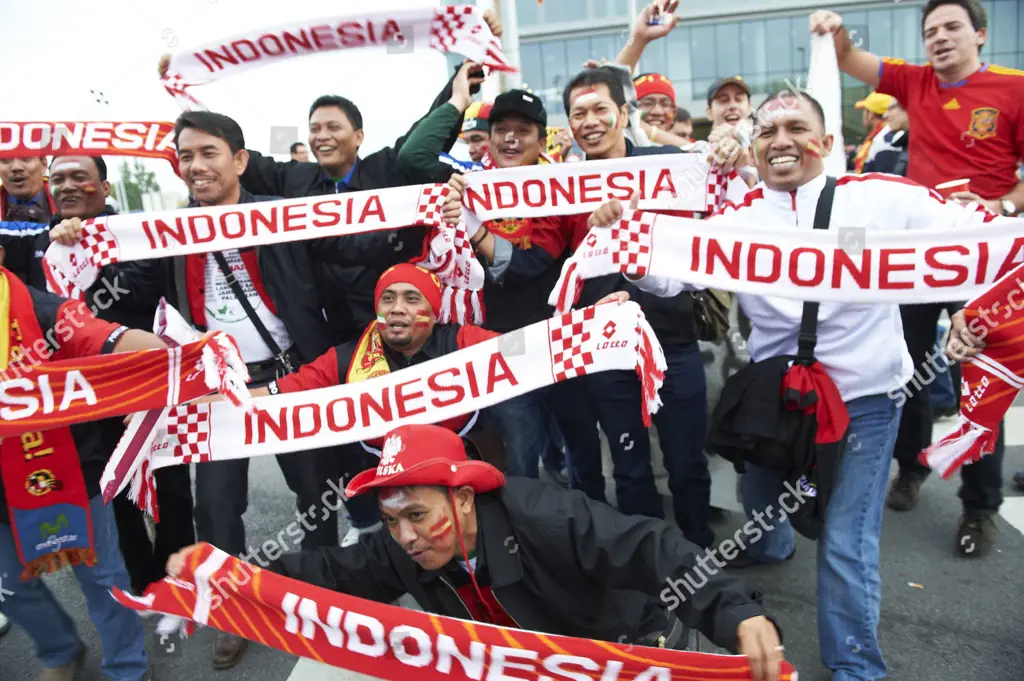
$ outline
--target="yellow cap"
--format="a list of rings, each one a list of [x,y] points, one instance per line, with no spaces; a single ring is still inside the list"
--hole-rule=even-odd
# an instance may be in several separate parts
[[[892,96],[872,91],[865,99],[856,102],[855,107],[859,109],[865,109],[879,115],[884,115],[888,110],[890,105],[893,100]]]

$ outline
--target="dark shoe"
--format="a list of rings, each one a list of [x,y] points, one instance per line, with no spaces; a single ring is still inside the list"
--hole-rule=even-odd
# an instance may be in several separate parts
[[[887,503],[890,508],[897,511],[908,511],[913,509],[917,504],[919,500],[919,493],[923,480],[917,477],[900,474],[892,484],[887,499]]]
[[[958,530],[956,550],[961,555],[968,557],[982,557],[994,542],[997,530],[991,516],[987,515],[981,516],[965,516],[962,519]]]
[[[227,634],[222,632],[218,632],[215,639],[212,665],[214,669],[225,669],[233,667],[239,660],[247,648],[248,640],[237,636]]]
[[[67,664],[56,668],[44,668],[37,681],[73,681],[84,659],[86,652],[85,646],[80,644],[79,649],[74,659]]]
[[[1015,473],[1012,479],[1014,486],[1019,490],[1024,491],[1024,470],[1020,470]]]
[[[795,546],[793,550],[786,558],[780,561],[770,562],[761,561],[753,558],[745,549],[741,550],[730,560],[725,560],[725,569],[742,569],[757,565],[774,565],[791,560],[795,554]]]

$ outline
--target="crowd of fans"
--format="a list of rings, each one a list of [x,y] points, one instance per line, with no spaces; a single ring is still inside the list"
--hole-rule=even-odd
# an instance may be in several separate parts
[[[675,153],[697,153],[751,191],[743,206],[721,204],[722,212],[750,223],[812,213],[825,181],[821,157],[806,152],[809,135],[831,147],[820,103],[799,92],[799,113],[749,135],[756,109],[743,74],[723,74],[707,91],[708,139],[694,141],[692,115],[680,107],[672,82],[661,73],[634,74],[645,47],[674,29],[673,2],[645,7],[615,62],[589,62],[564,88],[568,130],[552,129],[541,98],[515,89],[486,102],[473,100],[485,75],[478,63],[462,65],[420,119],[391,146],[360,156],[364,122],[354,101],[324,94],[309,109],[309,142],[292,144],[287,163],[247,149],[242,129],[224,113],[186,112],[174,125],[180,171],[194,206],[212,206],[446,182],[456,192],[445,216],[457,221],[464,174],[492,169]],[[352,367],[366,356],[361,340],[368,326],[379,323],[388,369],[394,372],[551,317],[548,297],[566,260],[591,228],[610,223],[624,207],[614,202],[593,215],[489,221],[469,239],[486,272],[483,327],[437,324],[438,301],[429,278],[407,265],[424,233],[418,228],[346,237],[338,242],[283,244],[248,250],[110,265],[102,274],[125,290],[111,305],[94,306],[100,284],[86,295],[98,318],[75,353],[117,352],[130,346],[106,343],[117,328],[150,329],[157,302],[163,296],[201,331],[225,331],[238,341],[256,396],[315,389],[355,380]],[[680,542],[693,555],[716,550],[708,457],[709,403],[717,402],[699,342],[724,342],[701,333],[699,321],[706,298],[656,282],[610,276],[586,281],[578,306],[628,299],[639,303],[665,351],[667,370],[654,425],[671,495],[670,529],[655,481],[652,434],[641,419],[641,383],[633,372],[605,372],[565,381],[446,424],[472,455],[498,462],[509,479],[542,479],[605,508],[601,433],[611,454],[616,509],[644,523],[589,512],[609,525],[593,529],[611,561],[677,561]],[[929,64],[921,67],[854,48],[838,14],[822,11],[810,15],[810,31],[833,36],[840,69],[874,89],[858,104],[868,134],[849,157],[848,172],[870,181],[840,184],[835,192],[863,192],[865,202],[891,201],[893,218],[920,205],[915,189],[968,179],[949,199],[1009,217],[1023,210],[1024,73],[982,62],[988,26],[976,0],[929,0],[920,22]],[[883,505],[906,512],[917,506],[928,470],[917,457],[932,441],[933,410],[926,387],[912,392],[901,408],[888,397],[888,359],[921,367],[936,344],[936,328],[943,309],[955,320],[963,299],[940,304],[838,307],[820,320],[818,354],[854,377],[836,381],[863,451],[843,461],[817,560],[821,659],[839,681],[878,679],[887,675],[877,632],[881,601],[878,548]],[[105,594],[113,586],[141,594],[199,540],[241,557],[247,553],[248,459],[166,468],[155,473],[162,518],[155,528],[124,494],[107,507],[98,501],[99,474],[125,429],[118,419],[73,428],[89,495],[98,554],[96,565],[74,567],[103,645],[103,672],[114,681],[150,679],[142,624]],[[100,156],[0,159],[0,221],[45,225],[32,235],[0,230],[0,265],[34,289],[43,328],[66,310],[47,290],[42,256],[50,242],[75,243],[85,220],[111,214],[107,168]],[[339,539],[339,517],[332,513],[303,536],[302,553],[276,567],[285,574],[318,584],[331,569],[359,571],[359,547],[400,539],[399,519],[386,515],[374,494],[345,498],[348,531]],[[760,600],[726,577],[708,583],[686,622],[733,651],[749,654],[757,676],[774,679],[782,652],[774,622],[761,617]],[[85,652],[71,621],[40,579],[33,579],[0,603],[0,611],[30,635],[43,668],[42,681],[72,681]],[[330,486],[378,465],[381,442],[277,456],[299,513],[319,504]],[[1002,504],[1002,439],[994,453],[962,469],[963,516],[951,543],[964,556],[983,556],[994,541],[993,516]],[[800,315],[763,297],[738,296],[741,326],[754,360],[796,352]],[[793,557],[793,528],[781,524],[725,561],[727,572]],[[748,466],[742,480],[742,498],[750,519],[779,498],[770,472]],[[211,654],[214,668],[231,667],[244,655],[248,640],[219,633]],[[640,628],[639,644],[679,646],[680,637],[672,609],[667,622]],[[9,524],[0,524],[0,573],[22,573]],[[565,513],[561,501],[537,505],[518,498],[517,513]],[[163,346],[155,337],[123,336],[133,349]],[[611,633],[561,623],[551,633],[585,631],[596,638]],[[643,591],[648,585],[619,576],[616,589]],[[470,164],[449,155],[456,143],[467,144]],[[898,476],[885,495],[891,458],[899,462]],[[448,496],[420,500],[429,508],[448,506]],[[998,125],[976,114],[981,109],[996,109]],[[241,283],[248,305],[235,295],[233,281]],[[772,196],[793,193],[792,208]],[[957,387],[958,366],[947,366]]]

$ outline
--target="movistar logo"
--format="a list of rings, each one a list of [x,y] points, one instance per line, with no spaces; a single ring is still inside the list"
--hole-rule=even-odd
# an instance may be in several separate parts
[[[53,523],[47,523],[45,522],[40,524],[41,534],[42,539],[55,535],[62,530],[68,528],[69,522],[65,514],[61,514]]]

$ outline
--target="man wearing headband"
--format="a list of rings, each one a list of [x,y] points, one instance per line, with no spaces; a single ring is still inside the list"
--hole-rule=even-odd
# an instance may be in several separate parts
[[[386,437],[380,464],[355,476],[345,490],[349,496],[365,495],[375,500],[388,532],[375,532],[360,546],[287,554],[270,564],[271,571],[318,586],[386,604],[408,593],[427,611],[438,615],[544,633],[653,647],[684,649],[689,635],[683,621],[697,622],[700,631],[717,645],[749,657],[753,679],[777,681],[783,650],[776,626],[764,615],[759,594],[750,592],[740,581],[705,568],[708,557],[665,521],[623,514],[576,491],[568,491],[534,479],[506,477],[489,463],[469,459],[462,440],[448,429],[424,424],[396,428]],[[672,587],[700,572],[703,585],[680,599]],[[169,560],[168,574],[178,576],[188,554],[187,550]]]

